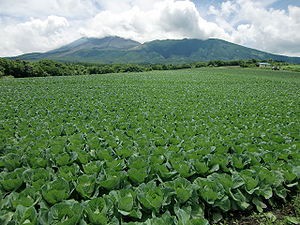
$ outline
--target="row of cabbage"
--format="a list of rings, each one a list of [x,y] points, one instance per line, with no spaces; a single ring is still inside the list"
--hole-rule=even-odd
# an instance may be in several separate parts
[[[0,130],[1,137],[0,184],[0,224],[186,224],[206,224],[218,221],[228,212],[250,210],[262,211],[284,201],[299,191],[300,168],[299,117],[297,110],[299,80],[292,75],[284,83],[280,74],[271,79],[263,74],[261,78],[252,74],[247,76],[239,75],[238,71],[209,70],[197,71],[149,73],[134,75],[113,75],[97,77],[55,78],[6,81],[2,83]]]

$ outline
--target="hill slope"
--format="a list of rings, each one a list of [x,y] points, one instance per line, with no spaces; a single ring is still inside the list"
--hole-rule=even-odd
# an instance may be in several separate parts
[[[196,39],[168,40],[157,40],[141,44],[135,41],[118,37],[106,37],[101,39],[95,38],[83,38],[57,49],[44,53],[35,53],[27,54],[16,57],[16,58],[26,60],[52,59],[62,61],[90,62],[97,63],[185,63],[198,61],[221,60],[227,60],[254,59],[264,60],[271,59],[279,61],[283,61],[293,63],[300,63],[300,57],[290,57],[272,54],[231,43],[223,40],[215,39],[202,40]]]

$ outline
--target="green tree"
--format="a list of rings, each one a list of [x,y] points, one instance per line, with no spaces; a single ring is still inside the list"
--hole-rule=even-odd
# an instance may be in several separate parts
[[[5,71],[4,67],[0,65],[0,77],[4,76],[5,75],[4,72]]]

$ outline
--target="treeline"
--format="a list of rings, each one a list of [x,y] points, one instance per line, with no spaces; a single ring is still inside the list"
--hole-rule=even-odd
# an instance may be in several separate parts
[[[16,78],[33,77],[60,76],[80,75],[101,74],[112,73],[135,72],[139,72],[155,70],[174,70],[192,68],[208,67],[209,66],[213,67],[230,66],[250,67],[254,67],[257,65],[258,61],[254,59],[252,60],[247,60],[225,61],[218,60],[206,62],[200,62],[181,64],[98,64],[76,63],[66,63],[58,62],[50,60],[44,60],[33,62],[26,61],[20,60],[13,60],[2,58],[0,58],[0,76],[12,76]]]
[[[74,64],[62,63],[49,60],[43,60],[35,62],[31,62],[20,60],[12,60],[0,58],[0,75],[8,76],[12,76],[16,78],[31,77],[36,77],[57,76],[61,76],[76,75],[87,74],[87,67],[83,65],[78,64]]]

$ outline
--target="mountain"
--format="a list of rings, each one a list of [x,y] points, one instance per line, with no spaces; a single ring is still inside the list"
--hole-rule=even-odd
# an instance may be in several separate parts
[[[114,36],[112,36],[99,39],[100,38],[81,38],[71,43],[56,49],[43,53],[30,53],[15,57],[14,58],[25,60],[30,60],[51,59],[61,61],[74,62],[72,61],[81,62],[91,62],[112,63],[114,62],[114,58],[124,54],[130,49],[141,45],[140,43],[135,41]]]
[[[220,60],[233,60],[252,59],[265,60],[272,59],[278,61],[283,61],[291,63],[300,63],[300,57],[291,57],[272,54],[242,46],[218,39],[201,40],[197,39],[167,40],[156,40],[142,44],[132,40],[114,36],[113,37],[97,38],[82,38],[71,43],[54,50],[43,53],[33,53],[21,55],[13,58],[25,60],[32,60],[49,59],[61,61],[78,62],[103,63],[186,63],[199,61]]]

